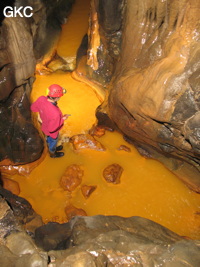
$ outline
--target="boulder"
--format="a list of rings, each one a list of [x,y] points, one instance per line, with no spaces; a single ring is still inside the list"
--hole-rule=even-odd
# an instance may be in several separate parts
[[[72,143],[74,150],[89,149],[95,150],[98,151],[105,151],[105,147],[91,135],[89,134],[80,134],[78,135],[73,136],[70,138],[70,142]]]
[[[103,171],[103,176],[105,180],[109,183],[118,184],[120,183],[120,179],[123,171],[123,169],[120,165],[115,163],[116,164],[112,164],[106,167]]]
[[[71,164],[73,165],[68,166],[60,180],[60,184],[63,189],[68,191],[71,192],[73,191],[81,184],[83,175],[84,175],[84,172],[79,165],[75,164]]]

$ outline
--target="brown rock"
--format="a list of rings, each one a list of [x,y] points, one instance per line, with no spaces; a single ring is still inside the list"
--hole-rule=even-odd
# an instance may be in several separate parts
[[[101,137],[101,136],[105,135],[105,128],[98,126],[93,127],[90,131],[90,134],[93,136]]]
[[[85,171],[81,170],[80,166],[79,166],[75,164],[71,164],[73,165],[68,166],[65,172],[61,178],[60,183],[61,187],[65,190],[67,190],[71,192],[76,189],[79,184],[80,186],[80,182],[81,183],[84,172]]]
[[[131,149],[128,147],[124,145],[122,145],[117,149],[119,150],[123,150],[127,152],[131,152]]]
[[[105,151],[105,149],[103,145],[99,142],[92,136],[89,134],[79,134],[81,135],[76,135],[70,138],[70,142],[72,143],[74,149],[76,150],[87,149],[91,149],[99,151]]]
[[[83,195],[86,199],[89,198],[89,197],[94,191],[97,187],[97,186],[82,185],[81,190]]]
[[[3,177],[1,178],[3,182],[3,188],[4,188],[12,192],[13,194],[18,195],[20,194],[20,190],[19,185],[17,182],[7,178],[3,178]]]
[[[104,169],[103,174],[103,176],[107,182],[116,184],[120,183],[120,178],[123,171],[123,168],[118,164],[113,164],[108,166]]]
[[[149,11],[148,5],[143,9],[141,9],[142,1],[133,2],[128,0],[126,3],[126,11],[124,23],[122,29],[122,41],[120,59],[116,63],[113,82],[109,91],[108,102],[108,113],[110,118],[124,135],[128,136],[134,142],[143,146],[147,144],[153,157],[160,160],[158,153],[168,157],[162,162],[173,171],[170,167],[170,161],[177,157],[185,166],[185,162],[191,164],[193,171],[182,174],[182,167],[174,173],[195,191],[200,192],[200,140],[199,136],[200,130],[199,122],[200,118],[199,89],[199,80],[200,68],[194,68],[199,60],[200,54],[196,52],[199,45],[198,40],[189,39],[192,40],[187,43],[188,35],[180,35],[181,30],[190,28],[190,33],[195,32],[197,28],[199,17],[194,11],[196,8],[196,1],[189,1],[190,5],[188,9],[184,9],[184,3],[177,0],[170,5],[166,15],[165,10],[165,5],[161,6],[158,0],[155,5],[156,18],[160,18],[156,21],[159,30],[155,32],[154,21],[150,15],[147,28],[141,28],[144,18]],[[177,24],[173,31],[170,30],[173,20],[176,24],[176,15],[182,12],[185,19]],[[186,42],[189,53],[185,57],[184,61],[180,60]],[[169,16],[167,24],[163,23],[165,16]],[[137,14],[138,10],[142,10],[139,17],[132,15]],[[170,12],[175,6],[176,11]],[[175,2],[180,3],[180,5],[175,5]],[[192,16],[193,20],[189,20]],[[200,2],[198,4],[200,8]]]
[[[3,228],[8,230],[7,234],[14,230],[14,231],[25,228],[27,232],[34,233],[35,229],[43,224],[41,216],[35,213],[35,212],[32,208],[31,204],[26,200],[25,199],[18,196],[5,189],[0,186],[0,195],[8,204],[10,208],[11,214],[5,215],[7,217],[3,218],[0,216],[3,220],[0,222],[0,226],[3,227],[0,231],[0,233]],[[3,210],[1,206],[0,205],[0,210]],[[1,201],[0,199],[0,203],[1,205]],[[2,266],[1,263],[0,266]],[[8,213],[10,212],[5,212]]]
[[[86,212],[82,209],[77,208],[72,205],[70,205],[65,208],[65,212],[67,216],[68,221],[69,220],[74,217],[77,216],[87,216]]]

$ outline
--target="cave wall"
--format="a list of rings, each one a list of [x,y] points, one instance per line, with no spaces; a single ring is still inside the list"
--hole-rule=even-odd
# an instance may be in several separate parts
[[[199,81],[200,67],[199,60],[200,52],[199,39],[200,23],[199,25],[200,13],[200,3],[193,0],[186,0],[184,1],[127,1],[126,14],[124,21],[122,47],[120,60],[116,69],[115,78],[109,98],[109,108],[111,117],[122,131],[125,134],[130,138],[138,141],[142,144],[147,144],[167,156],[171,156],[183,160],[181,164],[179,160],[172,168],[173,170],[182,169],[184,164],[191,164],[196,175],[191,182],[187,177],[183,178],[192,188],[199,192],[200,187],[199,175],[200,153],[200,130]],[[182,172],[180,176],[184,176]]]
[[[31,6],[33,9],[33,16],[28,18],[24,17],[11,17],[1,18],[0,37],[0,106],[0,160],[2,164],[31,162],[39,158],[43,149],[43,142],[37,131],[34,127],[31,120],[30,105],[30,93],[34,79],[35,68],[36,64],[48,50],[59,35],[64,20],[69,13],[74,0],[69,0],[49,1],[43,0],[31,1],[18,0],[16,1],[9,1],[7,5],[18,6]]]
[[[109,116],[128,140],[136,145],[141,153],[146,156],[157,158],[184,180],[195,191],[200,192],[199,166],[200,162],[200,107],[199,103],[200,65],[199,61],[200,53],[199,39],[200,27],[199,21],[200,17],[200,2],[195,0],[172,1],[148,0],[141,1],[137,0],[129,0],[125,1],[116,1],[115,4],[120,12],[115,11],[114,18],[122,23],[115,28],[120,36],[118,40],[119,53],[114,61],[107,57],[112,67],[111,83],[107,83],[109,94],[107,102],[103,104],[103,110],[107,110]],[[107,23],[110,14],[102,11],[100,1],[95,0],[95,5],[100,13],[98,16],[100,45],[109,34]],[[97,49],[97,69],[93,68],[93,73],[98,72],[104,59],[101,55],[105,53],[98,51],[105,48],[99,45]],[[107,44],[106,52],[111,56]]]
[[[86,70],[84,71],[79,66],[76,70],[76,73],[81,76],[84,74],[91,80],[104,86],[105,86],[111,81],[115,68],[115,66],[120,54],[120,50],[122,34],[122,23],[125,5],[125,0],[91,0],[91,6],[89,19],[88,42],[87,52],[86,59],[82,65],[80,64]]]

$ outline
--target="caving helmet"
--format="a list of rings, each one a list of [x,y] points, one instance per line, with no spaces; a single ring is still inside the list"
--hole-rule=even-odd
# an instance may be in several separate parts
[[[66,93],[66,89],[65,89],[59,85],[57,84],[53,84],[49,86],[46,90],[46,92],[47,96],[52,97],[56,97],[54,98],[59,97],[60,97],[64,95]]]

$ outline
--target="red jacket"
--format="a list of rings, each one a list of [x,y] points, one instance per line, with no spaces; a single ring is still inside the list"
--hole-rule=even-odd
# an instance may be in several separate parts
[[[44,96],[40,96],[31,106],[31,111],[35,112],[39,112],[42,122],[42,126],[41,128],[45,135],[54,138],[54,139],[58,137],[59,130],[61,129],[64,123],[62,111],[58,107],[54,105],[49,101],[48,102],[48,98]]]

